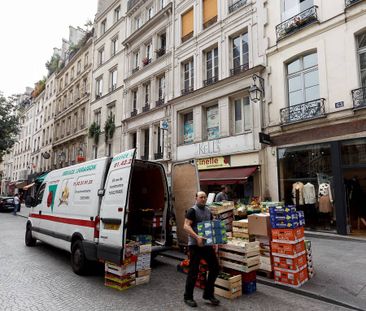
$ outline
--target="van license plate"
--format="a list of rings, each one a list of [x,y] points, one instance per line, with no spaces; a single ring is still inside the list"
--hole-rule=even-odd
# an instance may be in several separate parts
[[[104,229],[109,230],[119,230],[120,225],[118,224],[112,224],[106,223],[108,224],[104,224]]]

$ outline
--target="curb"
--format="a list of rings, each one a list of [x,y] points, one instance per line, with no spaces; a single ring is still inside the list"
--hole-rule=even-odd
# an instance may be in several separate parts
[[[360,307],[352,305],[330,298],[317,294],[308,291],[300,288],[295,288],[275,283],[257,275],[257,282],[264,285],[277,288],[291,292],[297,294],[328,303],[353,310],[360,311],[365,311],[365,309],[361,309]]]

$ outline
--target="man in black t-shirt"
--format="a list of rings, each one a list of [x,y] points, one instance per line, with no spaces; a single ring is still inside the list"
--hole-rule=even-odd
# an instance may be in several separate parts
[[[208,266],[209,274],[203,295],[203,299],[209,300],[213,305],[217,305],[221,302],[214,297],[214,284],[219,272],[219,267],[217,258],[214,250],[212,246],[205,245],[205,238],[198,235],[197,224],[199,222],[212,220],[212,215],[209,209],[206,205],[207,197],[205,192],[200,191],[196,195],[196,204],[191,208],[187,212],[184,225],[184,229],[188,234],[188,241],[190,256],[190,264],[186,282],[184,297],[184,302],[191,307],[197,307],[197,304],[193,298],[193,293],[199,268],[200,260],[204,259]]]

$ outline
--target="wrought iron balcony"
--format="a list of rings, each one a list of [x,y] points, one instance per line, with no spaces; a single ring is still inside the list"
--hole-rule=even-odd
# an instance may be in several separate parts
[[[137,115],[137,109],[134,109],[132,110],[130,115],[132,116],[130,117],[133,117]]]
[[[287,108],[280,109],[281,120],[282,124],[285,124],[297,122],[313,119],[325,116],[325,107],[324,103],[325,99],[319,99],[291,106]]]
[[[232,76],[240,73],[245,71],[249,69],[249,63],[244,64],[239,66],[237,66],[232,69],[230,69],[230,75]]]
[[[161,106],[165,103],[165,99],[164,98],[160,98],[156,101],[155,105],[156,103],[156,107]]]
[[[193,92],[194,88],[193,90],[193,86],[189,87],[186,87],[183,89],[181,91],[182,96],[186,95],[192,92]]]
[[[127,3],[127,11],[131,10],[140,0],[129,0]]]
[[[150,105],[149,104],[145,104],[145,106],[143,106],[142,111],[145,112],[149,111],[150,109]]]
[[[277,40],[278,41],[289,35],[290,35],[296,32],[305,27],[318,21],[317,10],[317,6],[313,6],[308,9],[296,15],[276,26],[276,30]]]
[[[163,153],[161,152],[157,152],[159,153],[154,153],[154,158],[155,160],[162,159],[163,159]]]
[[[366,87],[360,87],[362,88],[355,89],[350,92],[352,93],[353,107],[354,109],[366,107]]]
[[[205,29],[209,27],[217,22],[217,16],[216,16],[212,18],[203,24],[203,29]]]
[[[156,50],[157,57],[161,57],[161,56],[165,55],[166,51],[167,50],[163,47]]]
[[[203,85],[206,86],[213,84],[217,82],[218,82],[218,75],[214,75],[216,76],[211,76],[213,77],[209,78],[208,79],[203,81]]]
[[[182,43],[183,43],[193,37],[193,31],[183,37],[181,39]]]
[[[362,2],[362,0],[345,0],[345,4],[346,8],[360,2]]]
[[[245,5],[247,2],[247,0],[240,0],[238,1],[237,1],[231,5],[229,7],[229,13],[231,13],[237,10],[241,7]]]

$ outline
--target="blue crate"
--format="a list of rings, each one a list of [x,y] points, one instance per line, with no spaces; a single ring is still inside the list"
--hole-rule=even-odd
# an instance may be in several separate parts
[[[250,294],[256,292],[256,281],[252,281],[250,282],[243,282],[242,289],[245,294]]]

